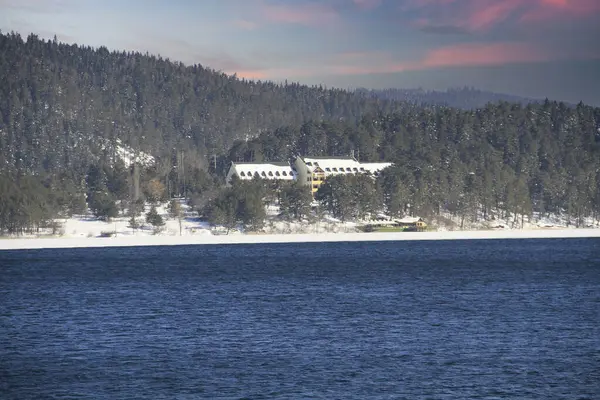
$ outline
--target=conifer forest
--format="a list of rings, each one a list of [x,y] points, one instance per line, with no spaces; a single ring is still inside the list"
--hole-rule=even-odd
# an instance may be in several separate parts
[[[0,234],[19,234],[50,226],[55,217],[82,214],[89,208],[98,218],[109,218],[136,209],[143,201],[167,201],[175,196],[186,197],[200,216],[231,227],[240,222],[253,229],[260,228],[267,202],[279,203],[288,218],[302,218],[309,214],[312,199],[297,185],[267,185],[254,181],[225,186],[225,175],[231,162],[289,161],[296,156],[354,156],[361,161],[383,161],[395,163],[375,179],[348,176],[329,180],[315,197],[326,211],[342,219],[360,218],[379,212],[427,217],[448,213],[468,218],[492,218],[503,215],[528,216],[552,213],[566,216],[578,227],[588,217],[600,218],[600,108],[549,100],[536,101],[492,95],[470,89],[458,89],[443,95],[418,91],[352,91],[287,82],[248,81],[198,65],[187,65],[158,56],[68,44],[2,32],[0,40]]]

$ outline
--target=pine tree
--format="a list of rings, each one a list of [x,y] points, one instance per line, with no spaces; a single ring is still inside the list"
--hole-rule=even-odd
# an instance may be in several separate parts
[[[156,206],[152,206],[148,213],[146,215],[146,222],[152,225],[154,229],[155,234],[160,232],[162,228],[165,224],[163,219],[161,215],[157,212]]]
[[[309,215],[311,209],[312,197],[309,187],[298,182],[286,185],[282,187],[279,193],[279,205],[281,214],[288,220],[301,220]]]
[[[168,210],[171,217],[177,219],[179,224],[180,237],[182,234],[182,227],[183,211],[181,205],[178,200],[174,199],[173,198],[169,204],[169,206]]]

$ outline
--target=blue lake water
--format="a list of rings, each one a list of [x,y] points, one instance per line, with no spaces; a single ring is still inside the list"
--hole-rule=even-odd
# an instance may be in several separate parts
[[[552,239],[548,240],[511,240],[191,246],[18,251],[0,251],[0,399],[138,398],[167,399],[600,399],[600,239]]]

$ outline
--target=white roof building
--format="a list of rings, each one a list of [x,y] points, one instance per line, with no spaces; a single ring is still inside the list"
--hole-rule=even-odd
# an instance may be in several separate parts
[[[326,179],[330,176],[349,174],[370,174],[374,177],[378,176],[380,171],[392,165],[392,163],[361,163],[352,157],[306,157],[304,158],[297,156],[294,162],[294,167],[298,181],[305,185],[311,186],[311,191],[314,196]]]
[[[376,175],[382,170],[392,165],[393,164],[388,162],[370,163],[362,163],[353,158],[343,157],[308,157],[302,158],[298,157],[295,164],[297,169],[303,168],[312,173],[317,166],[324,172],[325,176],[344,174],[369,173]]]
[[[375,175],[376,175],[384,169],[392,166],[393,164],[394,163],[386,162],[371,162],[369,163],[360,163],[361,166],[365,168],[365,170],[370,172]]]
[[[226,183],[230,184],[231,179],[235,175],[242,180],[250,180],[256,177],[269,180],[278,180],[291,181],[295,179],[295,174],[288,162],[251,163],[247,163],[243,162],[237,163],[232,162],[226,178]]]
[[[296,180],[308,185],[312,184],[315,191],[325,178],[329,176],[344,174],[348,174],[369,173],[374,176],[378,175],[380,171],[394,164],[386,162],[372,163],[362,163],[353,158],[345,157],[297,157],[293,164],[293,166],[286,162],[268,162],[262,163],[232,162],[226,177],[226,183],[229,185],[233,176],[237,176],[241,180],[250,180],[256,177],[262,179],[273,180],[292,181]],[[317,181],[313,174],[319,174],[320,178]]]
[[[396,222],[406,224],[413,224],[423,220],[419,217],[414,217],[406,216],[404,217],[396,220]]]

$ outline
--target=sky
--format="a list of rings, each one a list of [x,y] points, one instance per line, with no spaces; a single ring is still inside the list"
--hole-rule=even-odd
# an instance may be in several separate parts
[[[188,64],[198,64],[249,79],[298,82],[344,88],[419,88],[435,90],[466,86],[535,98],[544,98],[600,105],[600,0],[167,0],[0,0],[0,31],[17,32],[26,37],[30,32],[49,39],[56,35],[59,41],[112,49],[148,52]]]

